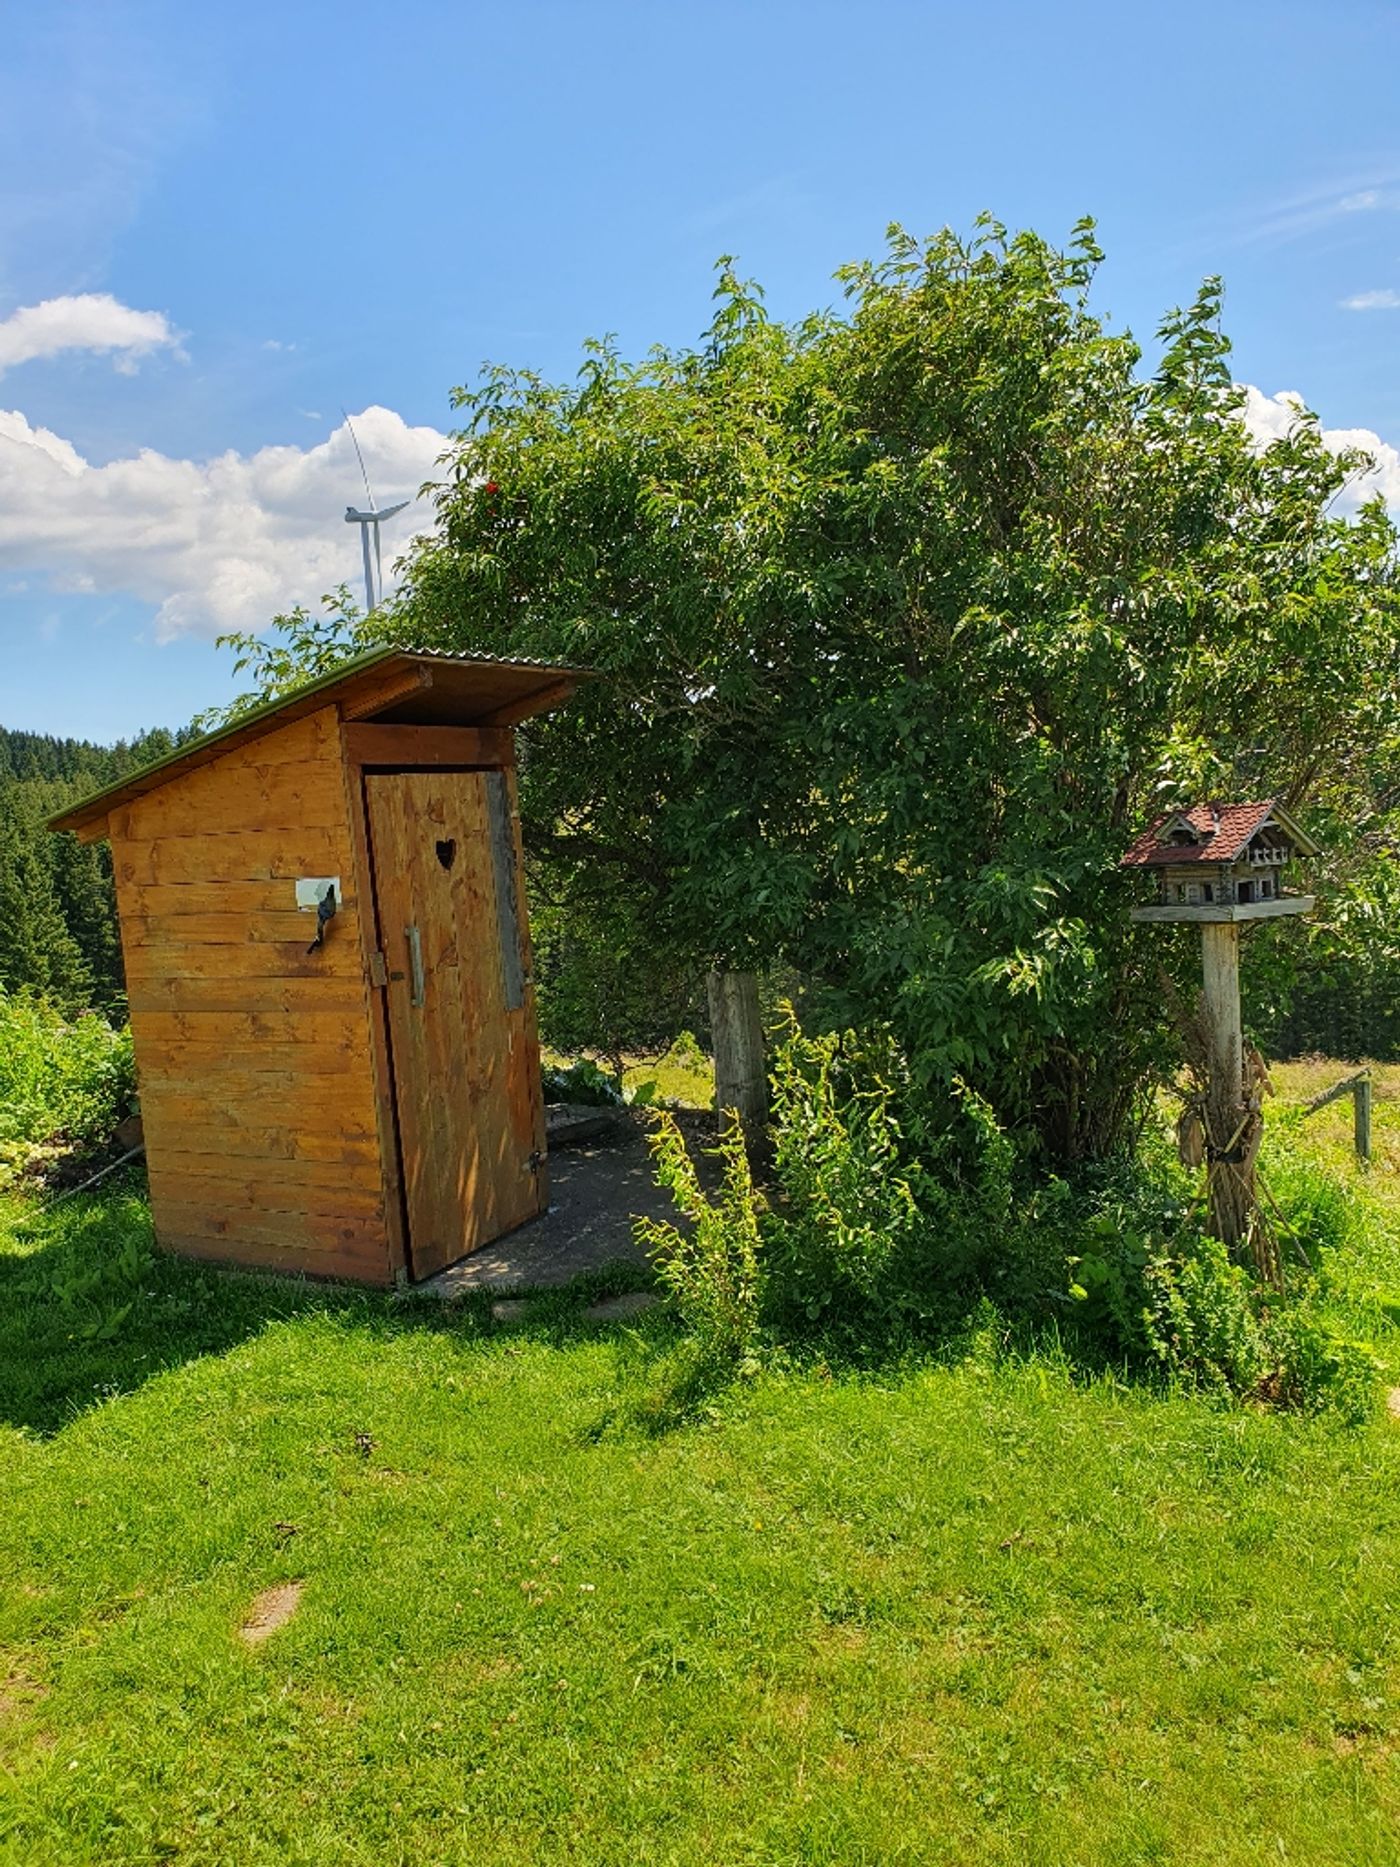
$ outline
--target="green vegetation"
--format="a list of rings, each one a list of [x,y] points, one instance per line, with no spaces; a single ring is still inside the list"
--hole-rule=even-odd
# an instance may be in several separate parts
[[[115,1030],[93,1012],[69,1020],[34,993],[8,994],[0,985],[0,1190],[26,1169],[106,1136],[132,1105],[135,1090],[130,1034]]]
[[[961,1133],[926,1122],[927,1101],[896,1044],[850,1033],[808,1037],[791,1018],[774,1057],[774,1143],[765,1186],[754,1186],[729,1134],[720,1143],[723,1184],[707,1197],[673,1120],[663,1117],[652,1140],[660,1176],[693,1226],[688,1237],[650,1223],[639,1229],[692,1332],[695,1366],[679,1362],[674,1405],[683,1414],[698,1367],[714,1378],[753,1367],[761,1334],[775,1352],[800,1346],[864,1365],[943,1344],[987,1305],[1021,1341],[1040,1341],[1048,1328],[1081,1358],[1252,1402],[1364,1420],[1376,1407],[1378,1364],[1370,1342],[1388,1332],[1400,1262],[1400,1228],[1371,1183],[1324,1169],[1308,1158],[1296,1110],[1270,1148],[1264,1184],[1289,1265],[1281,1287],[1262,1285],[1208,1233],[1198,1178],[1179,1168],[1159,1122],[1140,1141],[1138,1152],[1066,1177],[1035,1178],[976,1093],[959,1084]],[[1391,1282],[1363,1293],[1353,1277],[1340,1315],[1334,1264],[1356,1260],[1358,1251]]]
[[[622,1094],[625,1100],[675,1105],[697,1109],[713,1109],[715,1092],[713,1064],[690,1030],[682,1030],[659,1055],[628,1053],[608,1060],[609,1068],[606,1076],[588,1055],[567,1063],[562,1053],[545,1043],[543,1054],[547,1083],[553,1083],[561,1100],[588,1100],[574,1092],[580,1084],[602,1095],[591,1070],[597,1070],[610,1096],[616,1092],[617,1064],[621,1067]]]

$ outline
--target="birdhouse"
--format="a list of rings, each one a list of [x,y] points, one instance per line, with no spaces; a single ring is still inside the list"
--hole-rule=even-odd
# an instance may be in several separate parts
[[[1313,896],[1292,892],[1285,886],[1288,868],[1297,858],[1317,856],[1318,848],[1275,799],[1256,803],[1200,805],[1167,813],[1137,838],[1122,859],[1122,867],[1149,870],[1157,879],[1156,901],[1131,910],[1134,921],[1238,922],[1308,912],[1314,904]]]
[[[188,1255],[382,1284],[421,1279],[542,1212],[548,1203],[542,1095],[515,793],[513,726],[567,699],[584,673],[554,665],[388,650],[374,651],[62,812],[50,827],[111,844],[156,1237],[163,1247]]]

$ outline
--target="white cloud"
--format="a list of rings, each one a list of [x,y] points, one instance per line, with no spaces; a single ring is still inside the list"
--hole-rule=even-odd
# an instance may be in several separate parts
[[[1342,308],[1359,312],[1400,308],[1400,292],[1392,289],[1378,289],[1357,294],[1340,301]]]
[[[68,350],[115,354],[117,369],[131,374],[138,359],[160,349],[169,349],[179,355],[179,335],[162,312],[136,310],[108,294],[83,294],[57,297],[18,310],[0,321],[0,372],[35,359],[54,357]]]
[[[1322,428],[1321,436],[1325,445],[1335,451],[1362,449],[1375,463],[1369,471],[1353,476],[1338,500],[1339,508],[1345,512],[1355,511],[1366,500],[1381,492],[1392,515],[1400,517],[1400,451],[1369,429]],[[1252,385],[1245,385],[1244,422],[1261,447],[1286,437],[1306,405],[1297,391],[1282,391],[1271,397]]]
[[[358,591],[361,576],[359,532],[342,521],[346,503],[358,503],[363,486],[349,429],[343,422],[314,447],[269,446],[247,455],[230,451],[205,461],[177,458],[149,449],[99,466],[86,460],[69,441],[14,411],[0,410],[0,576],[11,593],[25,586],[128,595],[153,606],[160,639],[262,627],[298,602],[314,606],[322,593],[345,581]],[[434,522],[430,503],[414,498],[422,482],[434,478],[448,438],[431,426],[410,426],[393,410],[373,405],[352,417],[380,506],[411,497],[410,509],[384,527],[385,566]],[[1334,450],[1358,446],[1374,458],[1374,468],[1355,478],[1338,503],[1346,511],[1380,490],[1393,513],[1400,514],[1400,452],[1369,429],[1323,429],[1323,441]],[[1304,405],[1296,392],[1266,393],[1245,385],[1244,420],[1260,446],[1285,437]]]
[[[1340,211],[1346,213],[1365,211],[1377,208],[1382,204],[1382,197],[1380,191],[1376,189],[1367,189],[1343,197],[1337,204]]]
[[[301,601],[310,605],[340,581],[359,584],[359,530],[343,523],[343,510],[362,490],[350,433],[343,423],[315,447],[270,446],[248,455],[229,452],[208,461],[181,460],[148,449],[101,466],[86,461],[69,442],[14,411],[0,410],[0,572],[41,576],[59,590],[124,592],[156,607],[156,630],[160,639],[266,626],[272,617]],[[392,410],[371,406],[353,418],[379,504],[416,495],[446,444],[446,436],[431,427],[411,427]],[[430,505],[419,501],[383,528],[386,564],[433,521]]]

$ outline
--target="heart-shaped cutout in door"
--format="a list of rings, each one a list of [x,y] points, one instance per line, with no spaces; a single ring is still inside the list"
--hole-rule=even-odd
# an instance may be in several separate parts
[[[455,857],[457,845],[455,839],[443,839],[436,842],[436,855],[441,866],[445,871],[451,868]]]

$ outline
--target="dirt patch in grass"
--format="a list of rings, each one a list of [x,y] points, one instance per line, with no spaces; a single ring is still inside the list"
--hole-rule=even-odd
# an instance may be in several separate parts
[[[289,1621],[299,1605],[304,1585],[301,1581],[290,1581],[275,1585],[263,1591],[255,1598],[239,1631],[241,1639],[248,1645],[255,1646],[268,1638]]]
[[[19,1717],[48,1695],[48,1687],[21,1671],[12,1671],[0,1679],[0,1724]]]

